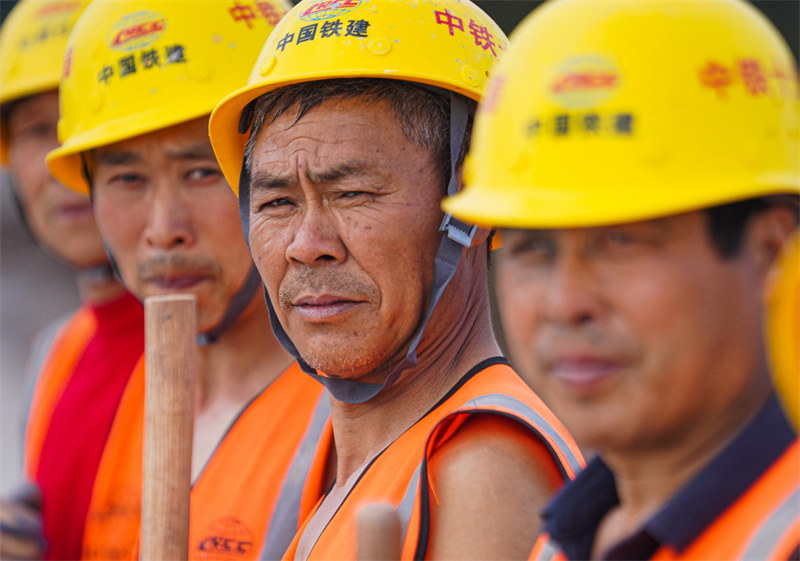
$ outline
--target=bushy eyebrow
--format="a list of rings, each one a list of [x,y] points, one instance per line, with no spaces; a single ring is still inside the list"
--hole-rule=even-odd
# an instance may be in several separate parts
[[[99,151],[95,150],[93,155],[97,163],[109,166],[117,166],[133,164],[142,162],[142,157],[138,152],[126,150],[118,150],[109,149]],[[214,152],[209,142],[199,142],[181,148],[168,150],[165,155],[170,160],[201,160],[214,159]]]
[[[374,171],[366,162],[358,161],[347,161],[323,170],[309,172],[308,177],[314,184],[330,183],[346,177],[354,177],[374,175]],[[253,174],[250,185],[251,193],[261,190],[280,189],[294,186],[297,182],[296,174],[285,175],[275,174],[268,171],[260,170]]]
[[[105,150],[100,152],[94,151],[93,156],[96,163],[99,164],[109,166],[119,166],[137,163],[141,162],[142,158],[138,153],[130,151],[119,151]]]
[[[171,160],[192,160],[215,159],[215,157],[212,146],[209,142],[200,142],[173,150],[168,150],[166,153],[166,157]]]

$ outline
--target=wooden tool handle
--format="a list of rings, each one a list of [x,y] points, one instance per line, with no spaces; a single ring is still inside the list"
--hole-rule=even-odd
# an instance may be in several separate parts
[[[357,561],[399,561],[402,550],[400,520],[394,508],[388,504],[372,504],[362,507],[358,514],[357,527]]]
[[[145,402],[145,424],[140,559],[147,561],[167,561],[186,560],[188,556],[191,473],[196,368],[197,358],[196,342],[197,328],[195,296],[190,295],[171,295],[145,298],[145,359],[146,379]]]

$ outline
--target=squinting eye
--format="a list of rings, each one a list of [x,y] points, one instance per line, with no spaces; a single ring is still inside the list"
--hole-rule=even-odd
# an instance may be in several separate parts
[[[53,126],[47,123],[42,123],[37,125],[36,125],[29,128],[24,131],[26,136],[37,137],[42,137],[46,136],[55,130]]]
[[[612,243],[621,244],[633,243],[635,241],[635,237],[628,233],[627,232],[610,230],[606,235],[606,240]]]
[[[260,212],[281,207],[287,206],[292,204],[291,200],[287,198],[279,198],[271,200],[262,202],[254,201],[252,206],[255,210],[255,212]]]
[[[127,183],[131,183],[136,182],[142,180],[141,176],[132,173],[130,174],[121,174],[112,178],[111,180],[112,182]]]
[[[112,176],[105,181],[99,181],[111,187],[119,189],[128,190],[137,189],[145,184],[146,180],[143,176],[135,173],[122,173]]]
[[[552,256],[555,252],[555,246],[552,240],[546,238],[525,236],[521,238],[508,240],[506,246],[512,257],[519,258],[542,258]]]
[[[188,175],[189,179],[196,181],[201,181],[209,179],[216,179],[221,175],[221,171],[216,168],[211,167],[207,168],[198,168],[190,171]]]

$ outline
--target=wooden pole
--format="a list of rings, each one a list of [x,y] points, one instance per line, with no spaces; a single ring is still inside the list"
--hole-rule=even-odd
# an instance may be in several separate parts
[[[192,295],[170,295],[145,298],[145,363],[146,373],[144,457],[142,498],[140,559],[147,561],[174,561],[188,559],[189,525],[189,495],[190,491],[196,368],[197,359],[196,340],[196,298]]]
[[[394,508],[388,504],[379,503],[363,506],[358,514],[357,525],[357,561],[399,561],[402,552],[401,533],[401,526],[399,518]]]

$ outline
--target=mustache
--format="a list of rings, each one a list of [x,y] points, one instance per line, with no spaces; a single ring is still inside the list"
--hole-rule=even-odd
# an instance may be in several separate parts
[[[283,283],[278,292],[278,300],[281,308],[289,308],[296,299],[302,295],[323,293],[344,296],[355,299],[375,300],[378,295],[378,291],[372,284],[365,282],[352,273],[327,271],[310,269],[304,269]]]
[[[213,260],[179,255],[173,255],[171,256],[162,256],[149,259],[139,264],[137,268],[137,276],[140,281],[145,281],[154,277],[166,277],[178,275],[213,276],[219,276],[222,270],[221,266]]]

